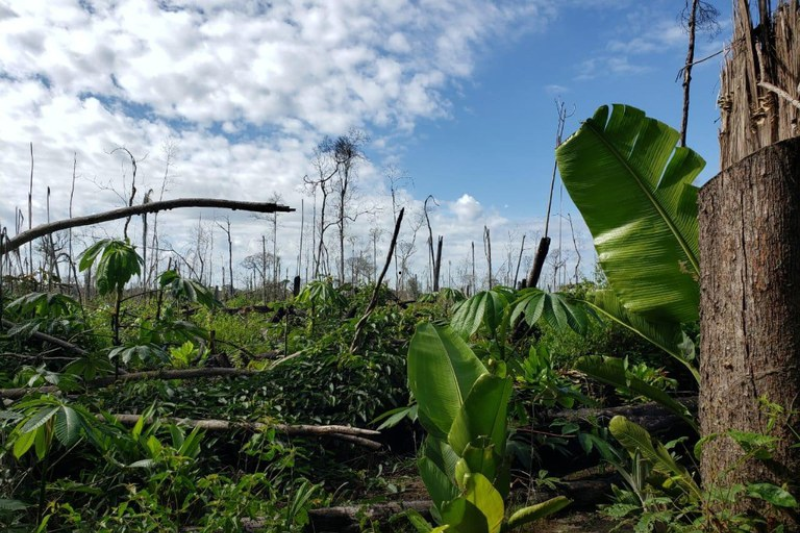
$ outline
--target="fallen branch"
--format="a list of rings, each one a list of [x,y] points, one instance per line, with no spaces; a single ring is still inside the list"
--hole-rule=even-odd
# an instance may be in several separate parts
[[[373,290],[372,296],[365,313],[356,325],[355,330],[354,337],[350,347],[350,352],[353,354],[358,346],[358,342],[364,325],[376,307],[378,302],[379,291],[392,260],[398,237],[404,213],[404,208],[402,208],[399,213],[385,264],[381,273]]]
[[[0,255],[4,255],[19,248],[25,244],[43,236],[59,231],[76,227],[86,226],[143,214],[178,208],[199,207],[218,208],[262,213],[293,212],[294,208],[274,203],[250,202],[218,199],[200,198],[183,198],[136,205],[117,209],[91,215],[63,220],[41,225],[23,232],[12,238],[6,240],[0,244]]]
[[[32,338],[58,346],[82,356],[87,356],[89,352],[78,346],[65,340],[37,331],[34,331],[29,334]],[[2,326],[8,328],[12,328],[17,326],[17,324],[4,318],[2,320]]]
[[[373,449],[381,448],[381,444],[369,438],[382,435],[379,431],[339,425],[327,425],[323,426],[303,425],[269,424],[258,422],[234,421],[211,419],[198,420],[181,418],[163,418],[162,421],[194,428],[198,428],[210,431],[227,431],[237,429],[252,431],[261,431],[272,428],[277,432],[289,436],[303,436],[328,437],[343,440]],[[111,414],[114,418],[124,425],[135,425],[140,419],[142,415],[132,414]]]
[[[197,369],[165,370],[148,371],[122,374],[118,377],[112,376],[106,376],[81,383],[86,388],[97,388],[119,383],[155,379],[167,380],[174,379],[192,379],[228,376],[226,377],[252,376],[262,373],[262,371],[230,368],[201,368]],[[18,399],[35,392],[46,394],[56,392],[60,390],[58,386],[43,386],[35,388],[18,388],[0,389],[0,397],[8,399]]]

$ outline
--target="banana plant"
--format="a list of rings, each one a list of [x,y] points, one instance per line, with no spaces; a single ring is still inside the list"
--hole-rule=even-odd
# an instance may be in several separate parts
[[[557,511],[569,504],[568,498],[558,497],[518,511],[507,517],[505,501],[510,487],[509,458],[506,452],[508,403],[512,390],[512,379],[491,374],[462,338],[450,327],[425,324],[419,326],[410,343],[408,361],[409,386],[418,403],[419,420],[428,432],[418,463],[421,476],[434,504],[432,514],[441,526],[431,531],[451,531],[455,533],[502,533]],[[419,526],[422,522],[418,519],[413,522]]]
[[[587,304],[598,313],[630,329],[662,349],[688,368],[698,382],[700,377],[694,359],[694,346],[682,330],[682,324],[698,321],[699,314],[699,254],[697,206],[697,188],[692,183],[706,164],[693,150],[676,146],[680,133],[633,107],[618,104],[610,108],[604,105],[556,150],[556,158],[563,183],[592,233],[599,262],[608,281],[610,290],[602,292]],[[631,382],[624,372],[619,372],[622,362],[606,359],[584,366],[585,373],[607,382]],[[662,398],[650,396],[652,400],[664,402]]]

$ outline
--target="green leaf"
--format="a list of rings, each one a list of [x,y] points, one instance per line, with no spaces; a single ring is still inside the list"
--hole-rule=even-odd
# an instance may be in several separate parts
[[[494,487],[492,483],[486,477],[479,473],[477,473],[467,476],[466,482],[467,488],[464,497],[467,501],[472,503],[481,513],[486,519],[489,533],[498,533],[502,527],[505,512],[505,508],[502,496]]]
[[[19,434],[15,440],[12,450],[15,458],[19,459],[33,446],[36,435],[35,431]]]
[[[69,406],[62,406],[57,413],[55,419],[55,435],[58,441],[65,447],[71,447],[80,437],[80,432],[81,426],[78,413]]]
[[[481,326],[486,326],[491,332],[495,332],[501,323],[505,309],[508,305],[508,298],[501,292],[493,290],[479,292],[467,300],[458,304],[450,324],[453,329],[465,338],[475,334]]]
[[[511,317],[511,324],[515,323],[521,315],[530,327],[543,318],[549,325],[558,330],[570,329],[581,335],[585,334],[588,324],[588,315],[583,307],[583,303],[558,293],[550,293],[534,288],[529,288],[520,292],[520,297],[514,302]]]
[[[733,429],[729,429],[727,433],[745,452],[760,460],[767,460],[772,458],[772,453],[775,447],[778,438],[759,433],[742,431]]]
[[[609,422],[609,429],[612,434],[632,455],[636,452],[640,453],[643,457],[652,463],[654,470],[673,477],[676,483],[694,500],[699,500],[702,496],[700,489],[686,469],[677,463],[666,448],[659,442],[654,442],[651,436],[645,429],[621,416],[616,416]]]
[[[458,491],[452,480],[448,477],[446,473],[435,464],[434,461],[427,457],[421,457],[418,461],[418,467],[420,475],[431,498],[437,508],[441,508],[445,502],[452,500],[458,496]]]
[[[30,416],[19,428],[19,433],[26,433],[34,431],[46,423],[59,411],[60,407],[56,406],[57,407],[43,407]]]
[[[487,437],[497,450],[498,455],[503,455],[505,449],[508,403],[512,390],[511,378],[500,378],[487,373],[478,378],[451,426],[448,436],[448,442],[458,456],[463,456],[466,446],[480,437]]]
[[[684,405],[670,397],[667,393],[649,384],[626,370],[624,360],[619,358],[600,356],[587,356],[579,359],[575,366],[580,371],[599,381],[618,388],[632,391],[662,405],[682,418],[693,428],[697,430],[697,424],[688,408]]]
[[[430,434],[445,438],[471,389],[480,376],[487,373],[486,368],[463,340],[448,327],[439,327],[429,324],[421,324],[410,341],[408,360],[408,374],[409,386],[419,405],[420,420]]]
[[[755,483],[747,485],[747,496],[764,500],[778,507],[791,508],[798,508],[798,501],[786,490],[776,485],[769,483]]]
[[[561,510],[570,504],[571,500],[563,496],[560,496],[541,503],[521,509],[513,513],[509,519],[504,531],[510,531],[525,524],[538,520],[553,514]]]
[[[683,331],[680,324],[675,322],[652,322],[642,316],[625,309],[612,291],[607,289],[596,291],[584,302],[601,315],[632,331],[672,356],[688,369],[699,384],[700,380],[699,372],[694,361],[695,356],[693,343]]]
[[[699,292],[699,267],[697,205],[697,188],[690,185],[705,165],[703,159],[688,148],[675,147],[680,134],[665,124],[645,116],[643,112],[630,106],[614,105],[612,111],[604,105],[572,136],[557,149],[556,157],[563,182],[593,235],[599,261],[612,289],[626,309],[653,321],[685,323],[698,320]]]
[[[6,499],[0,499],[0,511],[8,512],[19,511],[23,511],[30,506],[18,500]]]
[[[465,498],[460,497],[445,504],[442,510],[442,519],[452,530],[461,533],[490,533],[487,518],[473,503]]]

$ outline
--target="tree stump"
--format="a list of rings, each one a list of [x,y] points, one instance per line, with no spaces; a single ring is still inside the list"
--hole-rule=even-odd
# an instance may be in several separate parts
[[[800,212],[800,138],[795,138],[761,149],[720,174],[702,188],[699,197],[701,269],[701,379],[699,411],[702,435],[724,435],[705,445],[701,462],[701,472],[705,486],[753,482],[791,483],[789,490],[795,494],[800,477],[800,448],[791,448],[799,441],[789,428],[799,421],[791,412],[800,409]],[[779,438],[777,452],[770,461],[749,460],[742,462],[744,451],[724,433],[729,429],[766,433],[769,416],[762,404],[764,400],[782,406],[788,417],[778,423],[771,434]],[[765,512],[754,500],[743,498],[737,510],[753,509]],[[776,517],[797,531],[797,517]]]

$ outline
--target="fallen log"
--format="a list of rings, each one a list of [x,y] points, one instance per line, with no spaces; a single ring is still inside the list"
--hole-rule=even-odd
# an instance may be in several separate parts
[[[30,332],[30,337],[34,338],[41,341],[49,343],[82,356],[88,355],[88,351],[68,341],[37,331]],[[7,319],[3,318],[2,321],[2,326],[8,328],[12,328],[17,326],[17,324]]]
[[[13,251],[25,244],[37,238],[59,231],[71,228],[96,224],[143,214],[188,207],[202,207],[226,209],[262,213],[293,212],[294,208],[274,203],[250,202],[204,198],[180,198],[129,206],[82,217],[76,217],[40,225],[32,229],[24,231],[0,244],[0,257]]]
[[[193,428],[198,428],[210,431],[228,431],[238,429],[255,432],[273,428],[277,432],[289,436],[299,436],[328,437],[346,441],[373,449],[380,449],[382,444],[370,438],[382,435],[379,431],[340,425],[327,425],[323,426],[303,425],[271,424],[256,422],[209,419],[199,420],[169,417],[158,419],[163,421]],[[134,414],[110,414],[113,418],[125,425],[135,425],[140,419],[142,415]]]
[[[655,437],[666,440],[688,436],[695,439],[697,433],[680,417],[655,402],[606,408],[585,408],[573,410],[552,410],[544,412],[532,427],[517,427],[515,432],[526,435],[562,438],[567,441],[557,448],[546,446],[534,446],[534,456],[536,467],[546,470],[553,476],[562,476],[598,465],[601,461],[601,456],[595,451],[587,455],[575,434],[561,435],[552,429],[551,423],[558,421],[572,422],[578,424],[581,432],[590,432],[594,426],[606,427],[611,418],[620,415],[643,427]],[[681,400],[691,411],[696,412],[697,406],[697,397],[692,397]]]
[[[657,434],[672,431],[677,427],[689,427],[681,418],[658,403],[650,403],[627,405],[604,408],[586,408],[567,410],[548,410],[539,421],[539,426],[549,426],[553,421],[558,420],[588,424],[593,421],[604,426],[615,416],[623,416],[633,422],[646,428],[650,433]],[[698,401],[696,396],[678,400],[683,404],[696,416]]]
[[[196,369],[159,370],[121,374],[117,377],[113,376],[106,376],[81,383],[84,388],[97,388],[119,383],[120,384],[131,381],[137,381],[155,379],[163,380],[178,379],[182,380],[212,377],[228,377],[251,376],[259,374],[264,371],[229,368],[198,368]],[[0,389],[0,398],[15,400],[23,397],[28,394],[37,392],[45,394],[57,392],[61,389],[56,386],[44,386],[33,388],[16,388]]]

